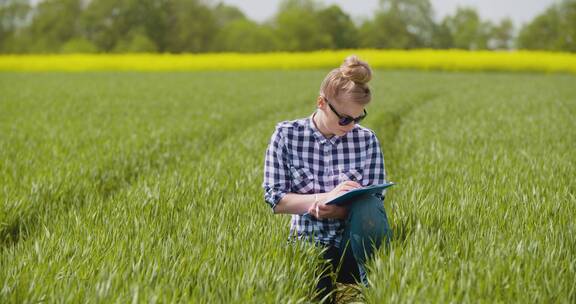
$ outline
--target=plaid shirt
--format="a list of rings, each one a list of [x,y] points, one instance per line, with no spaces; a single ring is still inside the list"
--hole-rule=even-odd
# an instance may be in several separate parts
[[[379,142],[373,131],[358,124],[350,131],[342,136],[334,136],[327,138],[319,132],[312,119],[314,112],[311,116],[296,120],[281,122],[277,124],[266,151],[263,184],[265,201],[274,209],[278,203],[287,193],[308,194],[329,192],[342,182],[348,180],[358,181],[362,186],[384,183],[385,179],[384,161]],[[309,214],[299,215],[295,213],[292,217],[289,239],[303,239],[313,240],[320,243],[339,247],[344,229],[345,221],[338,219],[317,219]],[[385,193],[384,189],[384,194],[379,197],[383,200]]]

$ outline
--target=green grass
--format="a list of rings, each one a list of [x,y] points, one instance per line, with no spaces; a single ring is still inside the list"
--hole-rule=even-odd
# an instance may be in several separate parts
[[[261,187],[264,151],[277,121],[307,116],[315,109],[314,100],[325,71],[265,71],[257,72],[147,73],[0,73],[0,302],[207,302],[211,303],[246,302],[307,302],[313,292],[318,251],[309,247],[291,247],[286,244],[289,216],[273,215],[264,201]],[[535,74],[411,72],[378,71],[372,83],[375,95],[364,125],[376,131],[383,147],[388,177],[399,185],[389,192],[385,204],[395,233],[390,251],[381,250],[370,265],[373,288],[362,290],[367,303],[400,302],[576,302],[576,95],[576,76]]]

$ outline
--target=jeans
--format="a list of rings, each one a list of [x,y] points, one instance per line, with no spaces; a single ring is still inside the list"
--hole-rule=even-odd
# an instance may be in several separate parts
[[[384,241],[387,247],[391,241],[392,234],[382,200],[372,195],[366,195],[357,199],[348,206],[349,211],[343,235],[343,239],[340,248],[332,246],[327,246],[326,251],[324,251],[323,258],[331,263],[322,268],[322,275],[316,289],[319,293],[316,299],[321,300],[330,294],[326,301],[328,303],[334,303],[334,296],[332,292],[334,288],[331,276],[332,271],[336,272],[336,281],[342,283],[353,283],[360,282],[367,287],[369,286],[365,266],[366,261],[372,257],[375,251],[379,249]]]

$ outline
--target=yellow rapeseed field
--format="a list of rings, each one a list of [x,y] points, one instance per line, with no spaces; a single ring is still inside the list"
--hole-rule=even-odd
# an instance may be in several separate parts
[[[389,69],[449,70],[468,71],[527,71],[550,72],[567,72],[576,73],[576,54],[527,51],[475,51],[453,50],[344,50],[289,53],[285,52],[244,54],[236,53],[178,54],[82,54],[60,55],[0,55],[0,71],[104,71],[109,70],[122,71],[184,71],[207,70],[305,69],[328,68],[339,65],[347,55],[355,54],[368,61],[374,68]]]

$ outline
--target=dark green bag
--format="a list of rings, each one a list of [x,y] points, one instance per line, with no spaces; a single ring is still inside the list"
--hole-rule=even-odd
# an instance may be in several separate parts
[[[346,227],[343,234],[343,246],[347,246],[346,250],[351,249],[355,258],[358,263],[361,277],[364,284],[368,286],[364,267],[366,260],[372,257],[375,251],[379,249],[383,242],[388,246],[392,237],[392,233],[384,207],[383,201],[379,198],[372,194],[369,194],[358,197],[347,205],[349,212],[346,222]]]

